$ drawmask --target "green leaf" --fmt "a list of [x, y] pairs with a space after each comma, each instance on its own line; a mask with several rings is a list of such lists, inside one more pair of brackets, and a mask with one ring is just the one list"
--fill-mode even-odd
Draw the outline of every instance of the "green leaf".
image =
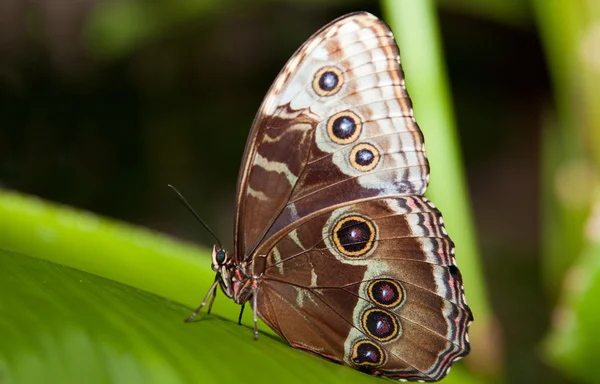
[[[198, 321], [188, 324], [183, 322], [192, 309], [131, 286], [146, 285], [157, 291], [170, 292], [170, 299], [198, 303], [214, 278], [206, 258], [197, 261], [191, 259], [192, 248], [153, 233], [15, 194], [0, 193], [0, 354], [0, 383], [96, 383], [117, 383], [264, 382], [265, 378], [292, 383], [321, 382], [377, 382], [375, 378], [346, 367], [332, 363], [288, 346], [261, 323], [259, 341], [254, 341], [250, 321], [241, 327], [237, 323], [238, 306], [223, 297], [218, 297], [214, 307], [216, 314], [200, 313]], [[123, 284], [41, 259], [82, 266], [99, 274], [116, 276], [131, 285]], [[30, 251], [39, 258], [5, 250], [9, 248]], [[162, 274], [170, 277], [153, 285], [152, 278]], [[178, 279], [177, 274], [194, 276], [194, 280]], [[163, 283], [179, 288], [168, 290]]]

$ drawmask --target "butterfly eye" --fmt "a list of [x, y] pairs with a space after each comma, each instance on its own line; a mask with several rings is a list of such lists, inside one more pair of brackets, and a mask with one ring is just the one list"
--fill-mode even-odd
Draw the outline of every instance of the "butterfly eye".
[[352, 143], [358, 139], [362, 129], [361, 119], [354, 113], [350, 111], [343, 111], [337, 113], [330, 118], [327, 123], [327, 132], [330, 139], [337, 144], [343, 145]]
[[354, 147], [351, 152], [349, 160], [350, 164], [357, 170], [362, 172], [366, 172], [371, 170], [375, 168], [378, 163], [380, 158], [379, 151], [376, 147], [371, 144], [367, 143], [363, 143]]
[[222, 265], [224, 262], [226, 258], [226, 254], [224, 250], [218, 250], [216, 253], [215, 259], [219, 265]]
[[319, 70], [316, 74], [313, 80], [313, 88], [316, 93], [320, 96], [330, 96], [336, 94], [341, 88], [343, 84], [343, 76], [342, 71], [335, 67], [326, 67]]

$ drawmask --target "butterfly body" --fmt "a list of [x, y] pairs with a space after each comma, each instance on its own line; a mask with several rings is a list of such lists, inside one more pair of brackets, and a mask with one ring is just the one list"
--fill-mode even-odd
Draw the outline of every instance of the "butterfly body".
[[258, 316], [291, 345], [370, 373], [405, 380], [435, 381], [445, 377], [453, 362], [470, 352], [467, 331], [473, 317], [464, 297], [462, 278], [455, 264], [454, 245], [446, 233], [440, 212], [423, 195], [428, 184], [429, 170], [421, 131], [415, 121], [410, 100], [406, 91], [397, 47], [389, 27], [374, 16], [364, 12], [351, 14], [333, 21], [312, 36], [292, 57], [274, 82], [257, 114], [246, 146], [238, 183], [234, 256], [214, 247], [212, 264], [217, 276], [199, 311], [217, 286], [238, 304], [251, 303], [255, 320]]

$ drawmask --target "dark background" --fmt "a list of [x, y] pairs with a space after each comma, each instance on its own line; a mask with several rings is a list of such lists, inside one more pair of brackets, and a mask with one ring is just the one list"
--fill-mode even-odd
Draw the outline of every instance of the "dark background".
[[[377, 1], [255, 2], [240, 7], [212, 5], [205, 10], [150, 18], [151, 30], [120, 41], [118, 35], [135, 27], [115, 20], [114, 37], [97, 1], [39, 1], [1, 0], [0, 13], [0, 187], [34, 195], [161, 231], [208, 246], [213, 240], [177, 202], [166, 183], [175, 184], [226, 244], [231, 244], [236, 177], [245, 142], [255, 112], [276, 74], [299, 45], [322, 25], [345, 13], [363, 9], [382, 16]], [[538, 354], [539, 342], [546, 332], [554, 298], [545, 296], [540, 275], [540, 128], [545, 109], [552, 108], [552, 96], [540, 40], [528, 7], [518, 7], [510, 22], [494, 15], [466, 12], [446, 1], [438, 13], [458, 128], [478, 234], [485, 275], [504, 340], [500, 349], [509, 381], [563, 382], [560, 375], [544, 364]]]

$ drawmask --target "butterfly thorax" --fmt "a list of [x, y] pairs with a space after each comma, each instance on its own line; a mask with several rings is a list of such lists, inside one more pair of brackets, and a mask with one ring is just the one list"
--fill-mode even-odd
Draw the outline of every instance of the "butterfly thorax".
[[214, 245], [212, 256], [212, 268], [217, 274], [216, 278], [222, 290], [226, 296], [232, 299], [238, 304], [243, 304], [251, 298], [253, 292], [253, 288], [256, 288], [256, 281], [249, 272], [247, 262], [236, 263], [234, 259], [225, 251], [221, 248], [217, 249]]

